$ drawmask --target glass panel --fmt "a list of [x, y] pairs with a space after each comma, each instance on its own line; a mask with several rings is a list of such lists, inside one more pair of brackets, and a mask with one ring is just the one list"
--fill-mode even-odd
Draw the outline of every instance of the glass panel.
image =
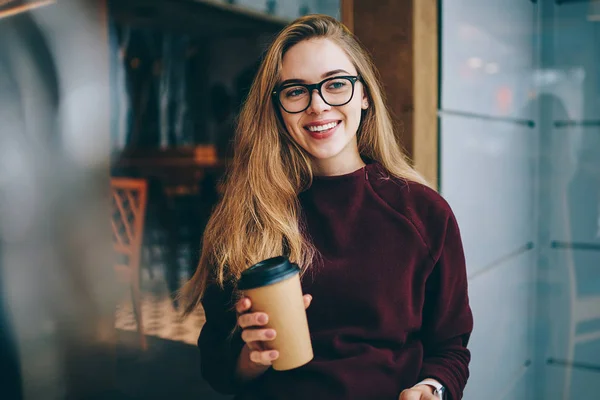
[[[463, 235], [471, 286], [471, 301], [477, 318], [471, 346], [473, 353], [473, 374], [465, 393], [465, 399], [480, 399], [490, 387], [502, 386], [493, 392], [506, 399], [572, 399], [586, 396], [595, 389], [589, 384], [600, 370], [600, 48], [595, 44], [600, 37], [600, 10], [597, 2], [541, 0], [534, 2], [512, 0], [501, 4], [493, 0], [464, 2], [446, 0], [442, 2], [441, 114], [441, 189], [456, 213]], [[524, 271], [532, 271], [533, 280], [521, 286], [525, 293], [515, 294], [513, 282]], [[506, 307], [529, 323], [507, 322], [490, 317], [496, 313], [502, 315]], [[480, 371], [498, 362], [493, 378]], [[508, 359], [517, 350], [520, 364]], [[527, 388], [520, 383], [525, 375], [531, 380]], [[514, 269], [515, 261], [520, 259], [521, 269]], [[531, 340], [523, 341], [523, 329]], [[497, 308], [484, 311], [492, 303]]]

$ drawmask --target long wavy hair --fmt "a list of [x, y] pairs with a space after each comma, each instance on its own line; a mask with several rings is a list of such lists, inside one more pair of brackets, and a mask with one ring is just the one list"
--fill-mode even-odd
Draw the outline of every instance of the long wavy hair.
[[196, 273], [182, 290], [181, 295], [186, 304], [185, 312], [189, 313], [198, 305], [210, 279], [222, 286], [228, 280], [235, 283], [245, 269], [264, 259], [285, 254], [306, 273], [317, 253], [301, 223], [298, 195], [312, 184], [311, 158], [291, 137], [282, 123], [278, 108], [271, 93], [279, 83], [283, 56], [294, 45], [307, 39], [322, 38], [330, 40], [342, 48], [353, 63], [362, 79], [369, 102], [369, 108], [363, 112], [362, 121], [357, 134], [358, 146], [361, 156], [378, 162], [394, 177], [427, 184], [424, 180], [410, 165], [401, 147], [386, 105], [377, 71], [367, 51], [347, 28], [334, 18], [323, 15], [309, 15], [296, 20], [281, 31], [266, 52], [239, 117], [234, 144], [234, 157], [225, 177], [223, 198], [216, 207], [206, 227], [203, 239], [201, 257]]

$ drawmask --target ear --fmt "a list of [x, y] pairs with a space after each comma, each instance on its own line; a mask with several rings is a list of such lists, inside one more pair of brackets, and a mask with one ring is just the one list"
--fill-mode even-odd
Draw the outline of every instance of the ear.
[[365, 90], [363, 89], [362, 103], [361, 107], [364, 111], [365, 110], [369, 107], [369, 100]]

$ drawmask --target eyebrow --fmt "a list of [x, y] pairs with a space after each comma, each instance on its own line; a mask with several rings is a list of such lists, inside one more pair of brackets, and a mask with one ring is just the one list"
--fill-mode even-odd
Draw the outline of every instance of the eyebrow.
[[[337, 69], [324, 73], [320, 78], [325, 79], [334, 75], [336, 75], [342, 73], [349, 75], [351, 74], [345, 70], [341, 69]], [[301, 79], [289, 79], [282, 82], [281, 82], [279, 86], [283, 86], [288, 84], [299, 83], [306, 83], [306, 81]]]

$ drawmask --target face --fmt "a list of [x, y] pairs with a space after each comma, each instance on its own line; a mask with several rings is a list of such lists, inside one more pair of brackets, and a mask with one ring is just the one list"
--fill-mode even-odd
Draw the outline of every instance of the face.
[[[287, 112], [280, 107], [283, 122], [294, 141], [310, 154], [317, 169], [328, 170], [341, 170], [362, 162], [358, 153], [356, 133], [360, 125], [362, 110], [368, 108], [368, 101], [362, 83], [358, 80], [355, 84], [353, 97], [347, 104], [339, 106], [328, 105], [319, 94], [317, 90], [307, 94], [311, 100], [310, 105], [305, 111], [293, 114]], [[357, 70], [343, 50], [333, 42], [327, 39], [313, 39], [300, 42], [288, 50], [283, 59], [280, 82], [287, 87], [286, 81], [293, 80], [297, 83], [316, 84], [329, 77], [342, 76], [357, 76]], [[333, 93], [340, 84], [333, 81], [331, 85], [324, 84], [321, 91], [329, 90]]]

